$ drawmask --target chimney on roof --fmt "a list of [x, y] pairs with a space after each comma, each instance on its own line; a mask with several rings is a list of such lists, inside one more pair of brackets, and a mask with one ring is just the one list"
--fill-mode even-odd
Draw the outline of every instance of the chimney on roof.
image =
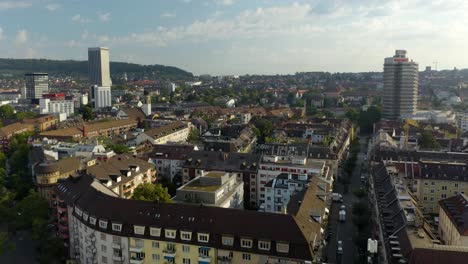
[[86, 125], [87, 124], [83, 124], [82, 130], [83, 132], [83, 137], [86, 138], [87, 138], [88, 134], [88, 129]]

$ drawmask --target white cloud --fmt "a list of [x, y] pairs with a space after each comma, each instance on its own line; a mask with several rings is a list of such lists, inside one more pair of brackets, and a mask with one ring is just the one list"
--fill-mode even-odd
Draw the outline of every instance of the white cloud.
[[44, 7], [48, 10], [52, 12], [58, 10], [61, 6], [60, 4], [52, 3], [53, 4], [48, 4]]
[[83, 17], [79, 14], [74, 15], [71, 19], [72, 21], [80, 23], [90, 23], [91, 21], [90, 19]]
[[110, 20], [111, 13], [109, 12], [104, 13], [98, 12], [97, 15], [98, 13], [98, 17], [100, 21], [106, 22]]
[[109, 40], [110, 39], [109, 36], [105, 35], [101, 35], [100, 37], [99, 35], [97, 39], [100, 44], [107, 43]]
[[228, 6], [233, 4], [234, 2], [234, 0], [213, 0], [216, 4], [221, 5]]
[[28, 1], [1, 1], [0, 4], [0, 11], [3, 10], [13, 9], [20, 8], [27, 8], [32, 6], [32, 3]]
[[85, 40], [89, 37], [89, 33], [86, 29], [81, 35], [81, 39]]
[[2, 27], [0, 27], [0, 41], [3, 37], [3, 35], [4, 31]]
[[176, 16], [175, 12], [165, 12], [160, 15], [162, 18], [172, 18], [176, 17]]
[[16, 40], [16, 44], [17, 44], [21, 45], [26, 43], [28, 40], [28, 32], [24, 29], [17, 31]]

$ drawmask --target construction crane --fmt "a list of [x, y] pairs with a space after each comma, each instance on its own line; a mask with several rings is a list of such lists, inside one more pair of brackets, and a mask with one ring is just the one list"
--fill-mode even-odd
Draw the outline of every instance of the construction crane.
[[404, 134], [404, 143], [403, 145], [404, 149], [408, 149], [409, 131], [409, 130], [411, 126], [415, 127], [419, 127], [419, 125], [417, 122], [417, 121], [410, 119], [406, 119], [404, 125], [403, 124]]

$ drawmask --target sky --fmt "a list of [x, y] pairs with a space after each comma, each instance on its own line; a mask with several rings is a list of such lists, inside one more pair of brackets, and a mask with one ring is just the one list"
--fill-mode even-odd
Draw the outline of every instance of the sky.
[[419, 63], [420, 71], [426, 66], [436, 67], [434, 62], [438, 62], [438, 69], [466, 68], [468, 64], [468, 0], [294, 0], [70, 0], [0, 0], [0, 57], [17, 58], [41, 58], [87, 60], [87, 47], [109, 46], [111, 60], [147, 64], [158, 64], [175, 66], [197, 74], [227, 75], [252, 74], [287, 74], [305, 71], [353, 72], [368, 71], [382, 71], [384, 57], [391, 57], [396, 49], [406, 49], [410, 58]]

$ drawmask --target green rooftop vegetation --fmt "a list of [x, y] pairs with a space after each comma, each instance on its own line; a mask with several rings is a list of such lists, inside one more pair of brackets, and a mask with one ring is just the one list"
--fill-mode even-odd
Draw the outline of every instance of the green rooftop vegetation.
[[191, 190], [209, 192], [213, 192], [217, 190], [220, 186], [216, 185], [203, 185], [200, 180], [201, 179], [197, 179], [189, 183], [183, 187], [183, 190]]

